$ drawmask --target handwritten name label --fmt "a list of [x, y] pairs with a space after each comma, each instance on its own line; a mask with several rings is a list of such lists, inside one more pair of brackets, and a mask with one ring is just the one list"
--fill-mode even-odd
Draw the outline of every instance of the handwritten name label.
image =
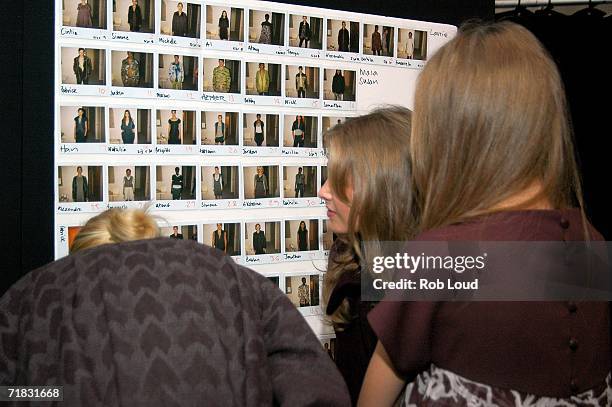
[[243, 148], [243, 154], [246, 155], [255, 155], [259, 152], [255, 149], [247, 148]]
[[330, 59], [345, 60], [345, 59], [344, 55], [341, 54], [329, 53], [330, 52], [326, 53], [326, 58]]
[[278, 55], [286, 55], [286, 51], [284, 50], [277, 50], [276, 53]]
[[343, 107], [339, 104], [334, 102], [330, 102], [324, 101], [323, 103], [323, 107], [328, 108], [341, 108]]
[[155, 206], [157, 208], [169, 208], [171, 207], [171, 203], [156, 203]]
[[364, 56], [366, 55], [362, 56], [361, 61], [364, 62], [374, 63], [374, 59], [368, 56]]
[[360, 62], [361, 60], [361, 58], [357, 56], [350, 56], [350, 61], [353, 62]]
[[256, 52], [258, 53], [260, 52], [259, 48], [256, 47], [252, 45], [249, 45], [247, 49], [250, 51]]
[[261, 262], [261, 259], [257, 257], [246, 256], [246, 262], [249, 263], [257, 263]]
[[161, 154], [171, 153], [169, 152], [171, 151], [170, 147], [162, 147], [156, 146], [155, 148], [155, 152]]
[[359, 79], [359, 84], [362, 85], [378, 85], [379, 83], [378, 79], [374, 79], [361, 77]]
[[234, 51], [237, 51], [242, 52], [243, 50], [243, 46], [241, 45], [236, 45], [232, 47], [233, 52]]
[[213, 149], [204, 148], [200, 148], [200, 150], [199, 150], [201, 154], [216, 154], [217, 151]]
[[201, 208], [218, 208], [219, 206], [219, 204], [215, 202], [209, 202], [211, 203], [205, 202], [201, 202]]
[[297, 105], [297, 100], [293, 99], [295, 100], [287, 100], [286, 98], [285, 103], [285, 105]]
[[282, 155], [296, 156], [300, 154], [299, 151], [290, 149], [282, 149]]
[[145, 39], [144, 38], [143, 43], [148, 44], [153, 44], [154, 42], [154, 40], [152, 39]]
[[106, 40], [106, 35], [94, 35], [93, 38], [95, 40]]
[[117, 34], [113, 32], [111, 35], [112, 39], [124, 40], [128, 40], [130, 39], [128, 35], [121, 34]]
[[308, 157], [315, 158], [313, 157], [318, 157], [320, 156], [320, 152], [318, 151], [308, 151]]
[[254, 99], [249, 97], [245, 97], [244, 99], [244, 103], [247, 104], [254, 104], [256, 103]]
[[433, 31], [431, 33], [432, 36], [436, 37], [441, 37], [448, 38], [448, 33], [445, 32]]
[[124, 92], [119, 90], [111, 90], [111, 96], [120, 96], [124, 95]]
[[284, 259], [287, 260], [299, 260], [303, 258], [303, 256], [299, 254], [284, 254]]
[[225, 96], [221, 95], [210, 95], [205, 93], [201, 96], [201, 100], [205, 101], [216, 102], [226, 102], [226, 100]]
[[67, 35], [78, 36], [78, 34], [75, 30], [68, 28], [62, 28], [61, 31], [61, 35]]
[[287, 50], [287, 54], [291, 56], [299, 56], [300, 54], [301, 53], [290, 50]]
[[295, 199], [283, 199], [283, 205], [286, 206], [295, 206], [299, 205], [299, 202]]
[[82, 210], [82, 208], [76, 207], [70, 207], [58, 206], [58, 211], [61, 212], [81, 212]]
[[170, 95], [166, 93], [163, 93], [157, 92], [157, 97], [160, 98], [170, 98]]
[[262, 206], [262, 202], [256, 201], [246, 201], [244, 202], [243, 203], [243, 207], [253, 207]]
[[165, 44], [169, 44], [176, 45], [177, 43], [175, 39], [173, 38], [169, 38], [159, 37], [158, 40], [160, 43]]
[[75, 94], [77, 93], [77, 88], [67, 87], [63, 85], [61, 87], [61, 91], [62, 93]]
[[189, 43], [190, 47], [195, 48], [201, 48], [201, 44], [198, 42], [191, 42]]
[[66, 240], [66, 228], [67, 227], [61, 226], [59, 230], [60, 238], [60, 242], [65, 242]]
[[79, 152], [79, 148], [76, 146], [69, 146], [62, 144], [60, 147], [60, 152], [65, 153], [77, 153]]
[[124, 209], [128, 209], [128, 205], [124, 203], [122, 204], [116, 204], [110, 203], [107, 205], [107, 209], [115, 208]]
[[310, 56], [310, 58], [320, 58], [320, 56], [321, 56], [319, 52], [314, 52], [316, 53], [312, 53], [308, 56]]
[[397, 65], [401, 66], [405, 66], [410, 67], [411, 65], [408, 61], [404, 61], [398, 60], [396, 61]]
[[137, 150], [137, 154], [150, 154], [154, 151], [152, 147], [144, 147], [142, 148], [138, 148]]
[[107, 152], [126, 152], [127, 150], [127, 148], [123, 146], [107, 146]]

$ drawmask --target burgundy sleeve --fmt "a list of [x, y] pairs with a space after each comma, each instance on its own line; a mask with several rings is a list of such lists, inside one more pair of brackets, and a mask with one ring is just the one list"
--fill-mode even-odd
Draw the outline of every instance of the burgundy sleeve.
[[372, 328], [388, 354], [396, 372], [406, 379], [411, 380], [420, 372], [428, 367], [431, 362], [431, 348], [434, 317], [439, 304], [438, 302], [418, 302], [382, 301], [368, 314], [368, 319]]

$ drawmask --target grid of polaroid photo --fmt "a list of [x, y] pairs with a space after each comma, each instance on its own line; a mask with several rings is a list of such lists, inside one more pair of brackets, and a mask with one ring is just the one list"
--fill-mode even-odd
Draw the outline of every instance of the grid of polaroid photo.
[[416, 22], [393, 25], [380, 18], [373, 16], [305, 8], [301, 13], [294, 7], [266, 2], [252, 1], [224, 2], [220, 1], [134, 0], [63, 0], [58, 4], [59, 28], [58, 34], [61, 38], [75, 39], [110, 40], [124, 44], [164, 45], [195, 50], [215, 50], [245, 52], [255, 54], [290, 56], [360, 63], [392, 65], [413, 68], [421, 67], [428, 56], [428, 30], [419, 26]]
[[[317, 193], [328, 177], [322, 137], [325, 131], [359, 113], [359, 72], [371, 65], [385, 65], [400, 69], [422, 69], [428, 57], [428, 30], [415, 22], [392, 24], [380, 17], [290, 6], [259, 1], [91, 0], [56, 0], [57, 11], [55, 144], [56, 148], [56, 257], [66, 255], [84, 220], [111, 207], [146, 208], [155, 215], [181, 212], [180, 220], [160, 224], [162, 237], [196, 241], [216, 248], [268, 277], [304, 315], [320, 315], [323, 277], [327, 258], [335, 236], [328, 227], [323, 204]], [[333, 335], [325, 338], [325, 348], [333, 359], [335, 344]]]

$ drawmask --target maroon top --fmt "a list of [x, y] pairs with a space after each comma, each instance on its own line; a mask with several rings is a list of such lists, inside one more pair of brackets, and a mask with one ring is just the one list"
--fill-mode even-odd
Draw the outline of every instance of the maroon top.
[[[432, 363], [471, 380], [494, 386], [542, 396], [567, 397], [590, 389], [603, 382], [611, 369], [610, 330], [610, 308], [608, 302], [381, 302], [368, 316], [371, 325], [388, 354], [397, 372], [409, 381]], [[580, 210], [575, 209], [561, 210], [536, 210], [501, 212], [470, 221], [425, 232], [417, 236], [417, 240], [426, 241], [461, 240], [504, 241], [543, 241], [582, 240], [583, 236]], [[603, 240], [602, 236], [592, 227], [591, 240]], [[560, 262], [564, 259], [548, 259]]]

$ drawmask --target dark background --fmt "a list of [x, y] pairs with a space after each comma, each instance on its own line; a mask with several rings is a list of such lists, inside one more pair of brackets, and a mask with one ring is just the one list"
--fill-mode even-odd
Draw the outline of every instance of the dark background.
[[[9, 1], [4, 5], [0, 18], [1, 91], [0, 96], [4, 116], [3, 125], [2, 165], [8, 170], [7, 182], [0, 190], [3, 237], [0, 282], [1, 294], [23, 274], [52, 260], [54, 243], [54, 202], [53, 151], [54, 145], [53, 122], [54, 94], [54, 0]], [[391, 0], [383, 2], [344, 0], [334, 0], [334, 7], [342, 10], [459, 25], [464, 20], [475, 17], [490, 20], [494, 14], [494, 2], [489, 0]], [[295, 0], [287, 3], [318, 7], [329, 7], [329, 1]], [[601, 228], [595, 219], [594, 224]]]

